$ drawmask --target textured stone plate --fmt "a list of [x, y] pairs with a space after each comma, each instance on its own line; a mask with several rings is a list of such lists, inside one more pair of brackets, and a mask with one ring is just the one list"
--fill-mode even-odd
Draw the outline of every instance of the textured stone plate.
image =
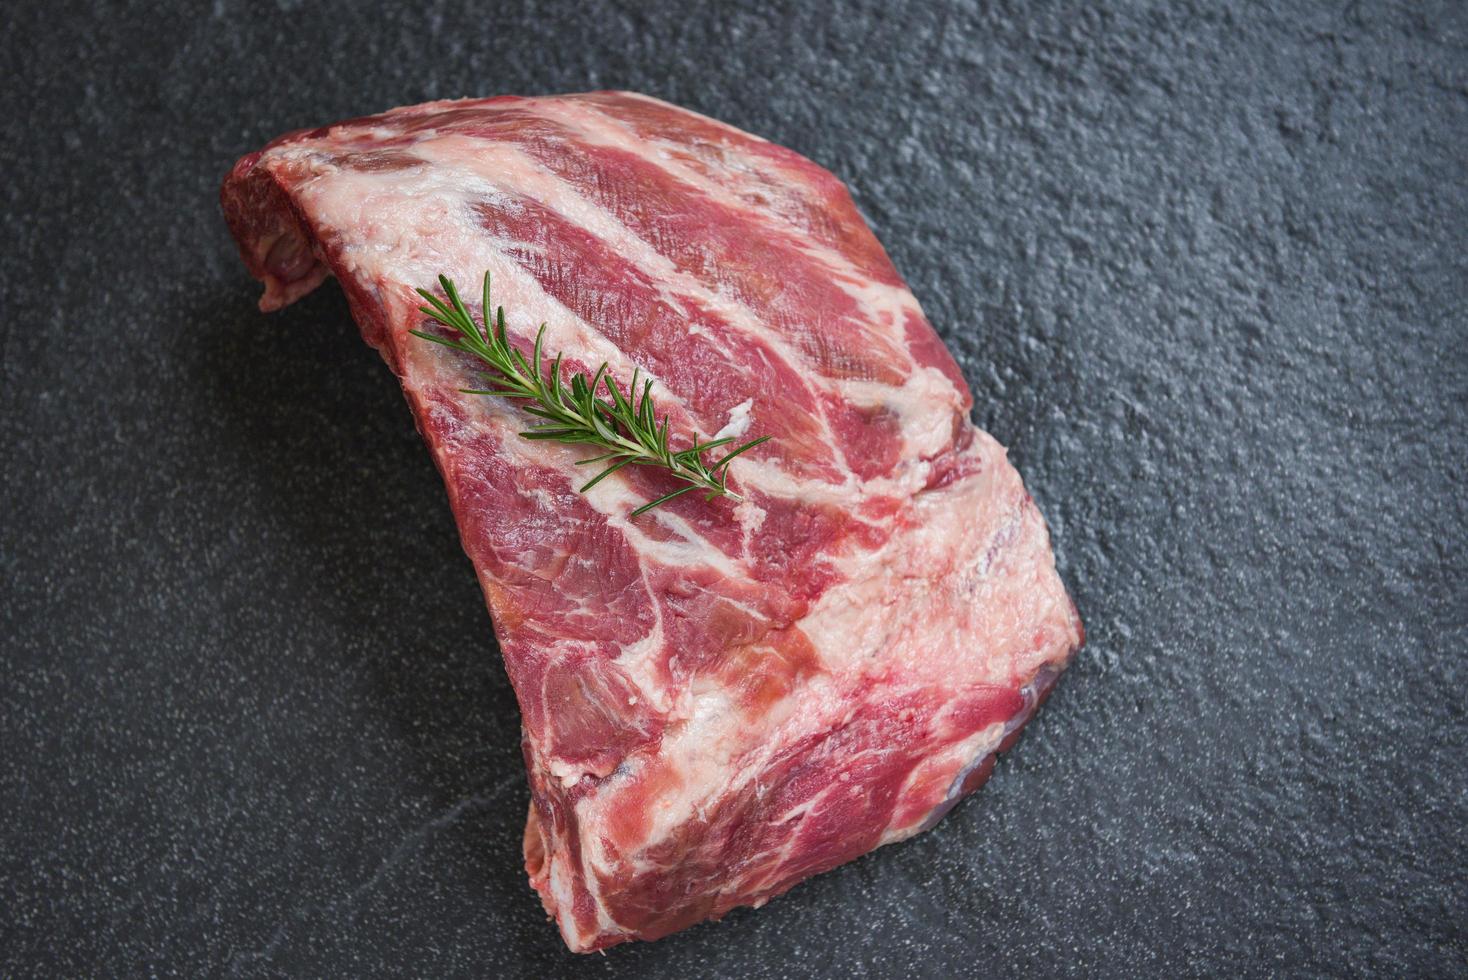
[[[0, 973], [838, 977], [1357, 972], [1454, 974], [1468, 970], [1468, 745], [1463, 658], [1468, 641], [1468, 21], [1462, 6], [1180, 4], [1149, 12], [1121, 4], [804, 5], [804, 14], [730, 3], [718, 17], [676, 4], [416, 5], [346, 16], [300, 2], [269, 11], [225, 0], [142, 16], [55, 2], [13, 11], [4, 39], [0, 313]], [[286, 129], [434, 97], [612, 86], [644, 90], [779, 140], [842, 175], [964, 369], [979, 401], [977, 422], [1004, 442], [1042, 508], [1090, 637], [1065, 681], [986, 788], [930, 833], [808, 883], [761, 910], [605, 957], [572, 958], [540, 913], [518, 863], [526, 801], [513, 700], [438, 481], [391, 376], [360, 342], [335, 288], [264, 319], [214, 203], [218, 179], [239, 154]]]

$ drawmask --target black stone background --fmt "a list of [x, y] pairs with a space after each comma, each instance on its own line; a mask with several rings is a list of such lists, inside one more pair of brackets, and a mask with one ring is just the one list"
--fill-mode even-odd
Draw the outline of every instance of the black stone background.
[[[3, 11], [3, 191], [0, 602], [0, 975], [675, 977], [970, 977], [1016, 975], [1462, 975], [1468, 971], [1468, 730], [1464, 716], [1468, 487], [1468, 14], [1461, 3], [904, 4], [396, 4], [378, 9], [220, 3], [18, 4]], [[670, 939], [583, 958], [568, 955], [522, 879], [519, 842], [526, 804], [514, 703], [438, 480], [390, 375], [359, 339], [335, 284], [279, 315], [262, 316], [215, 202], [231, 162], [282, 131], [436, 97], [598, 89], [637, 88], [714, 115], [803, 152], [842, 175], [976, 389], [978, 421], [1005, 443], [1050, 522], [1060, 567], [1089, 626], [1090, 643], [988, 787], [929, 833], [809, 882], [766, 907]]]

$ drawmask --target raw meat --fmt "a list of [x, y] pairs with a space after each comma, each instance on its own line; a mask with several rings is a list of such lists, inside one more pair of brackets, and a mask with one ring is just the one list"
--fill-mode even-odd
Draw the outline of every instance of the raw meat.
[[[782, 893], [804, 878], [926, 829], [982, 782], [1083, 639], [1079, 618], [1054, 570], [1044, 523], [999, 444], [970, 424], [971, 395], [958, 369], [836, 177], [797, 154], [712, 120], [638, 94], [598, 94], [431, 103], [285, 136], [238, 162], [222, 188], [223, 207], [249, 270], [266, 284], [261, 309], [279, 309], [335, 275], [365, 336], [396, 373], [443, 477], [523, 714], [523, 746], [532, 796], [524, 849], [529, 878], [573, 951], [656, 937]], [[627, 468], [582, 496], [585, 449], [521, 440], [528, 418], [513, 404], [458, 392], [476, 383], [474, 362], [407, 334], [426, 323], [413, 290], [447, 273], [470, 296], [489, 269], [516, 343], [528, 348], [539, 324], [578, 371], [608, 361], [616, 377], [651, 376], [679, 435], [774, 436], [731, 467], [740, 502], [690, 494], [634, 520], [634, 507], [680, 485], [654, 469]]]

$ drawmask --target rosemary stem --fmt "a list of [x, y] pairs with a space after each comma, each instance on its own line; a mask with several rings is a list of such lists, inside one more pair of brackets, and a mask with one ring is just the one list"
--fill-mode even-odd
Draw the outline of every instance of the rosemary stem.
[[561, 376], [561, 354], [549, 359], [542, 353], [546, 325], [540, 327], [529, 360], [509, 343], [503, 306], [490, 321], [490, 274], [486, 271], [483, 283], [483, 326], [475, 321], [448, 276], [438, 277], [444, 299], [425, 289], [416, 290], [428, 305], [419, 308], [426, 316], [459, 334], [454, 338], [412, 329], [413, 335], [473, 356], [493, 370], [485, 374], [494, 387], [485, 390], [465, 389], [467, 393], [491, 395], [535, 403], [525, 411], [541, 420], [520, 435], [526, 439], [595, 446], [609, 451], [585, 461], [609, 464], [580, 488], [584, 493], [626, 465], [658, 465], [688, 485], [636, 508], [631, 516], [637, 516], [691, 491], [703, 491], [706, 501], [722, 496], [736, 501], [744, 499], [726, 485], [732, 458], [763, 444], [770, 436], [760, 436], [728, 451], [711, 466], [704, 461], [705, 452], [733, 443], [731, 437], [701, 441], [695, 432], [691, 446], [677, 451], [669, 446], [669, 416], [660, 416], [652, 396], [653, 382], [644, 378], [639, 396], [639, 372], [635, 371], [624, 395], [604, 362], [593, 375]]

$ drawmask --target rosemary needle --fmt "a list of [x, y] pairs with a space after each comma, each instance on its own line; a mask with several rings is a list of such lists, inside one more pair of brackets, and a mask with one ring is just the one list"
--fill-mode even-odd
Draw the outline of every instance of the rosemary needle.
[[629, 465], [661, 466], [687, 485], [634, 509], [633, 518], [688, 492], [703, 492], [707, 501], [722, 496], [740, 499], [726, 484], [730, 461], [771, 438], [765, 435], [728, 450], [714, 464], [705, 463], [704, 454], [731, 444], [733, 438], [698, 440], [678, 451], [669, 446], [669, 424], [666, 412], [660, 419], [652, 396], [653, 380], [640, 378], [636, 369], [625, 393], [612, 377], [605, 361], [591, 377], [579, 372], [565, 377], [560, 353], [548, 362], [542, 348], [546, 326], [541, 324], [530, 359], [508, 343], [503, 306], [497, 309], [492, 328], [489, 320], [491, 277], [486, 271], [483, 283], [484, 326], [475, 322], [448, 276], [438, 277], [445, 300], [422, 288], [416, 291], [428, 303], [419, 310], [459, 335], [446, 337], [418, 330], [409, 331], [415, 336], [472, 355], [493, 370], [484, 373], [490, 387], [463, 391], [527, 402], [523, 410], [541, 421], [519, 434], [525, 438], [599, 447], [603, 453], [578, 461], [577, 465], [607, 464], [579, 489], [588, 492], [606, 477]]

